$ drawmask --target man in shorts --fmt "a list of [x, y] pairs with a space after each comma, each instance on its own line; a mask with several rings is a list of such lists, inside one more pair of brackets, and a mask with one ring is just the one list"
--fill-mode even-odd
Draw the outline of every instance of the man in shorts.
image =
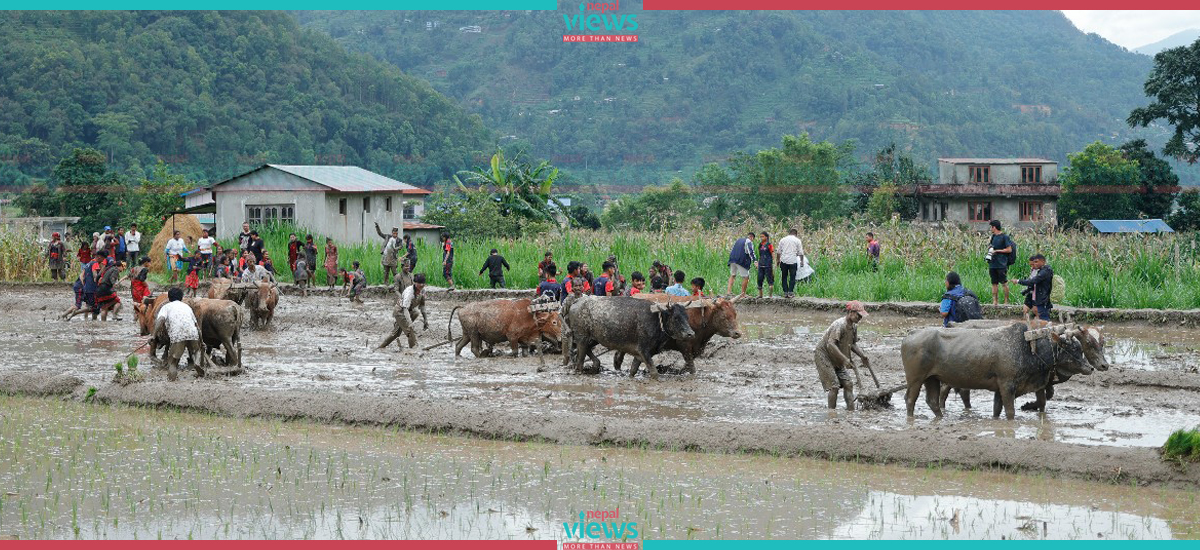
[[756, 235], [752, 231], [745, 237], [739, 238], [734, 244], [731, 250], [728, 263], [730, 270], [730, 275], [727, 287], [727, 295], [732, 295], [733, 286], [737, 278], [742, 278], [741, 294], [746, 294], [750, 275], [750, 268], [755, 264], [754, 240]]
[[858, 301], [850, 301], [846, 307], [846, 315], [835, 320], [827, 330], [814, 352], [815, 363], [822, 386], [827, 391], [828, 409], [836, 409], [839, 389], [843, 392], [847, 410], [854, 410], [854, 385], [847, 372], [847, 367], [854, 368], [850, 357], [851, 353], [860, 357], [864, 366], [869, 366], [869, 359], [857, 345], [857, 325], [867, 314], [862, 303]]
[[990, 224], [992, 234], [989, 245], [989, 251], [990, 259], [988, 259], [989, 273], [992, 285], [993, 305], [999, 305], [999, 286], [1003, 284], [1004, 294], [1004, 304], [1009, 303], [1009, 290], [1008, 269], [1014, 244], [1009, 236], [1002, 231], [1002, 226], [1000, 220], [991, 220]]

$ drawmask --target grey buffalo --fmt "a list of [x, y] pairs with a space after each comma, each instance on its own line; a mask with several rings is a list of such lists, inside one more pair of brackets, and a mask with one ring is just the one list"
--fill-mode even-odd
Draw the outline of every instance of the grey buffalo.
[[[1105, 340], [1100, 326], [1080, 325], [1077, 338], [1090, 365], [1100, 371], [1108, 371], [1111, 365], [1104, 354]], [[1036, 319], [1023, 321], [1003, 320], [984, 320], [980, 319], [953, 324], [957, 328], [988, 329], [1008, 326], [1014, 324], [1026, 326], [1032, 329], [1045, 328], [1053, 325], [1048, 322]], [[941, 389], [940, 403], [944, 410], [950, 391], [957, 391], [966, 408], [971, 408], [969, 390], [943, 385]], [[1045, 399], [1053, 398], [1055, 385], [1069, 380], [1071, 374], [1057, 372], [1045, 389]], [[1038, 401], [1027, 403], [1022, 407], [1023, 410], [1032, 409], [1044, 411], [1045, 400], [1040, 398]]]
[[[695, 373], [694, 359], [700, 355], [714, 336], [718, 335], [735, 339], [741, 338], [741, 334], [734, 305], [741, 296], [732, 299], [718, 298], [694, 303], [687, 306], [687, 313], [690, 326], [695, 333], [695, 337], [688, 340], [670, 340], [663, 349], [679, 351], [684, 357], [686, 372]], [[681, 303], [681, 298], [669, 295], [642, 293], [637, 298], [663, 304], [673, 302]], [[620, 370], [624, 353], [617, 351], [614, 360], [614, 368]]]
[[1024, 336], [1029, 329], [1021, 323], [991, 329], [926, 328], [906, 337], [900, 347], [907, 385], [906, 402], [908, 415], [912, 417], [922, 386], [927, 390], [926, 401], [936, 416], [941, 416], [940, 387], [945, 384], [955, 388], [995, 391], [993, 416], [998, 417], [1002, 406], [1008, 419], [1015, 419], [1014, 399], [1020, 395], [1037, 391], [1040, 402], [1044, 402], [1044, 390], [1056, 372], [1064, 375], [1092, 373], [1093, 369], [1085, 356], [1079, 340], [1081, 331], [1077, 328], [1066, 329], [1061, 335], [1053, 331], [1033, 341], [1032, 351]]
[[574, 363], [577, 371], [581, 370], [585, 358], [591, 357], [597, 370], [600, 364], [591, 350], [598, 344], [617, 351], [633, 356], [636, 360], [630, 370], [631, 377], [636, 375], [639, 364], [645, 364], [651, 377], [657, 380], [658, 374], [651, 361], [672, 340], [684, 341], [694, 337], [694, 332], [690, 327], [685, 307], [679, 304], [661, 305], [631, 297], [607, 297], [580, 300], [574, 303], [567, 314], [567, 322], [575, 349]]

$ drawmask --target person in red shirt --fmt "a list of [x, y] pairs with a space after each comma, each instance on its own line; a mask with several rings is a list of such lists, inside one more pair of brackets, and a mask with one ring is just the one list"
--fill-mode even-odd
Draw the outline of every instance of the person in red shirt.
[[705, 280], [700, 277], [696, 277], [691, 280], [692, 290], [692, 296], [697, 297], [704, 297], [703, 289], [705, 285]]
[[639, 271], [634, 271], [631, 275], [632, 284], [626, 292], [626, 296], [635, 296], [643, 291], [646, 283], [644, 275]]
[[544, 260], [538, 264], [538, 271], [539, 281], [544, 281], [548, 278], [545, 270], [546, 266], [553, 265], [552, 251], [546, 251], [544, 256]]
[[79, 260], [81, 266], [86, 264], [92, 260], [92, 256], [91, 247], [85, 242], [81, 240], [80, 246], [77, 252], [77, 257]]
[[564, 286], [567, 295], [584, 294], [591, 294], [591, 287], [587, 280], [582, 277], [579, 272], [581, 264], [577, 261], [572, 261], [568, 263], [568, 274]]

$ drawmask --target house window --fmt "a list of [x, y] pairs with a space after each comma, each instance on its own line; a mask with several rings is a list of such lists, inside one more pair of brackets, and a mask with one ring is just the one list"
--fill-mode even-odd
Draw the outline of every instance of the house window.
[[254, 225], [281, 224], [295, 224], [294, 205], [248, 205], [246, 218], [248, 222]]
[[343, 198], [339, 200], [339, 214], [343, 215], [347, 215], [347, 199]]
[[363, 199], [363, 212], [369, 213], [371, 210], [371, 197], [366, 195]]
[[405, 201], [403, 209], [403, 219], [416, 219], [415, 210], [415, 202], [411, 201]]
[[969, 183], [990, 183], [990, 166], [969, 166]]
[[386, 197], [385, 200], [385, 211], [388, 212], [392, 212], [392, 197]]
[[991, 202], [968, 202], [968, 219], [972, 222], [988, 222], [992, 219], [991, 208], [992, 207]]
[[1021, 183], [1029, 184], [1032, 183], [1042, 183], [1041, 174], [1041, 166], [1037, 165], [1023, 165], [1021, 168]]
[[1043, 203], [1035, 201], [1024, 201], [1019, 204], [1020, 221], [1029, 222], [1039, 222], [1043, 219], [1042, 215]]

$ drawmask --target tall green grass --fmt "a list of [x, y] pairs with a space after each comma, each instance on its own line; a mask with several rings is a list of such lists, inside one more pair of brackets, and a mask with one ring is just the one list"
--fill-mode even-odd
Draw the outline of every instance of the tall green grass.
[[[966, 229], [908, 224], [861, 226], [849, 223], [806, 228], [800, 220], [800, 235], [816, 273], [810, 282], [797, 285], [797, 295], [844, 300], [935, 302], [944, 292], [944, 276], [949, 269], [959, 272], [965, 285], [990, 303], [990, 283], [983, 255], [987, 245], [987, 235]], [[1077, 231], [1015, 232], [1022, 260], [1009, 271], [1010, 278], [1023, 278], [1030, 272], [1025, 258], [1038, 251], [1046, 255], [1049, 263], [1066, 282], [1065, 305], [1085, 307], [1180, 309], [1200, 308], [1200, 244], [1191, 233], [1160, 235], [1100, 235]], [[510, 288], [536, 288], [537, 265], [549, 249], [562, 272], [570, 259], [588, 262], [596, 274], [609, 254], [617, 255], [622, 273], [628, 277], [635, 270], [647, 272], [656, 258], [686, 272], [688, 280], [698, 275], [707, 281], [706, 290], [724, 293], [728, 279], [728, 254], [733, 241], [748, 230], [770, 231], [774, 243], [787, 232], [783, 227], [695, 227], [671, 233], [621, 232], [574, 230], [516, 240], [456, 241], [455, 283], [458, 288], [489, 288], [488, 275], [478, 273], [491, 248], [497, 248], [513, 268], [505, 275]], [[381, 238], [364, 243], [339, 245], [339, 264], [347, 269], [354, 260], [359, 261], [371, 284], [382, 284], [383, 272], [380, 262]], [[287, 267], [287, 235], [294, 230], [303, 241], [306, 231], [285, 226], [259, 228], [282, 281], [291, 282]], [[443, 286], [440, 245], [417, 240], [418, 272], [424, 272], [434, 286]], [[877, 272], [865, 253], [865, 231], [873, 231], [880, 239], [884, 250]], [[313, 234], [318, 249], [317, 284], [324, 285], [324, 236]], [[1021, 303], [1020, 286], [1012, 284], [1010, 302]], [[775, 294], [781, 293], [781, 275], [775, 271]], [[751, 271], [751, 292], [756, 288], [755, 271]], [[237, 244], [222, 240], [224, 247]]]
[[1163, 457], [1170, 459], [1200, 461], [1200, 428], [1196, 428], [1189, 430], [1185, 430], [1181, 429], [1174, 432], [1169, 436], [1163, 448]]

